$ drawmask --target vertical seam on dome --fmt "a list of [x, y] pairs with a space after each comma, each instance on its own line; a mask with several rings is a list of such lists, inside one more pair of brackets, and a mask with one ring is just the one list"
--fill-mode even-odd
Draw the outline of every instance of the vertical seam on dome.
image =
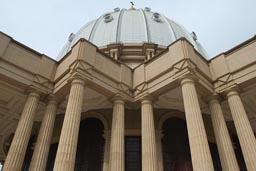
[[95, 34], [97, 27], [99, 23], [99, 21], [103, 16], [102, 14], [102, 16], [98, 18], [95, 22], [93, 27], [92, 28], [91, 32], [89, 36], [89, 39], [88, 40], [93, 43], [94, 34]]
[[184, 38], [188, 39], [189, 42], [193, 45], [194, 49], [198, 50], [196, 51], [203, 53], [201, 54], [206, 54], [204, 52], [200, 51], [198, 46], [199, 46], [197, 42], [193, 39], [189, 33], [189, 32], [184, 26], [180, 24], [175, 21], [171, 21], [175, 24], [176, 24], [177, 28], [178, 27], [182, 30], [183, 30], [184, 33], [187, 37]]
[[171, 21], [176, 24], [178, 28], [179, 27], [182, 31], [183, 30], [184, 33], [192, 44], [197, 48], [196, 45], [196, 41], [194, 41], [194, 40], [189, 33], [189, 31], [187, 31], [185, 27], [184, 27], [180, 24], [175, 21]]
[[162, 18], [166, 21], [164, 22], [167, 22], [167, 24], [171, 31], [170, 31], [172, 36], [173, 36], [175, 40], [172, 41], [178, 40], [177, 39], [177, 37], [171, 24], [165, 16], [161, 14]]
[[124, 9], [122, 9], [119, 14], [118, 19], [117, 25], [116, 38], [116, 42], [120, 42], [121, 27], [121, 24], [120, 24], [122, 20], [123, 12], [124, 14]]
[[149, 34], [150, 31], [149, 30], [148, 22], [147, 21], [144, 10], [140, 9], [140, 10], [142, 13], [144, 19], [146, 34], [148, 43], [149, 42], [151, 42], [151, 38]]
[[[84, 29], [87, 28], [92, 23], [95, 21], [96, 22], [95, 20], [91, 21], [86, 24], [84, 26], [83, 25], [81, 29], [79, 29], [79, 31], [75, 35], [78, 36], [78, 35], [81, 35]], [[75, 40], [75, 38], [73, 40]], [[90, 40], [88, 39], [88, 40]], [[81, 36], [82, 37], [82, 36]], [[89, 38], [89, 37], [88, 38]], [[73, 41], [72, 42], [73, 42]]]

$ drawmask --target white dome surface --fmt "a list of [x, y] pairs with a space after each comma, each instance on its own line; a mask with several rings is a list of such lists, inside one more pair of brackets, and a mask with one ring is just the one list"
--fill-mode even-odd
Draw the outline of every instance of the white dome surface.
[[149, 8], [133, 10], [129, 10], [125, 9], [119, 10], [117, 7], [114, 12], [110, 12], [105, 14], [101, 16], [97, 19], [90, 22], [85, 25], [75, 34], [70, 35], [69, 40], [65, 45], [58, 55], [57, 60], [60, 60], [71, 48], [80, 38], [84, 38], [99, 47], [113, 43], [139, 43], [148, 42], [157, 44], [167, 46], [178, 39], [184, 37], [194, 45], [195, 49], [205, 57], [207, 57], [206, 53], [200, 44], [196, 39], [196, 36], [192, 37], [190, 33], [181, 25], [174, 21], [169, 19], [163, 15], [156, 12], [151, 12]]

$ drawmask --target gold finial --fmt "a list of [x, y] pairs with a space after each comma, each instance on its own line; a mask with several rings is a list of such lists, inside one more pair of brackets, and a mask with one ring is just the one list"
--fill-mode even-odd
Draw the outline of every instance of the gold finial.
[[130, 0], [131, 6], [129, 10], [136, 10], [134, 7], [134, 3], [131, 1]]

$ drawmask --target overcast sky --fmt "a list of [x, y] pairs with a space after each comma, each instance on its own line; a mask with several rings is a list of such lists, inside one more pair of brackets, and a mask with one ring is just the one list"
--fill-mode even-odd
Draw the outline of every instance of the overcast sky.
[[[66, 42], [71, 32], [76, 33], [83, 25], [107, 12], [113, 11], [114, 7], [125, 8], [130, 8], [130, 0], [94, 0], [90, 1], [86, 0], [0, 0], [0, 31], [4, 32], [20, 42], [39, 52], [56, 59], [58, 53]], [[220, 53], [226, 51], [252, 37], [256, 34], [256, 0], [196, 0], [192, 1], [186, 0], [134, 0], [135, 8], [151, 7], [152, 11], [161, 13], [186, 27], [189, 32], [195, 31], [200, 42], [208, 53], [210, 58], [215, 56]]]

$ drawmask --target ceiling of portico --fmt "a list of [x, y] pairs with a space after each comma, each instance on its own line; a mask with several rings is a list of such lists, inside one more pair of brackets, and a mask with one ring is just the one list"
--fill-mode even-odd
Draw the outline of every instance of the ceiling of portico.
[[[24, 90], [22, 90], [14, 86], [5, 83], [1, 81], [0, 82], [0, 136], [2, 135], [6, 135], [14, 132], [18, 123], [21, 114], [27, 97], [24, 93]], [[43, 113], [45, 109], [45, 105], [43, 102], [39, 102], [35, 118], [35, 121], [41, 120], [42, 116]]]
[[[158, 97], [154, 105], [154, 107], [159, 108], [172, 109], [176, 109], [180, 111], [184, 112], [184, 108], [182, 92], [181, 87], [177, 87], [165, 93]], [[198, 97], [200, 105], [201, 111], [206, 114], [210, 114], [209, 109], [203, 94], [199, 93], [201, 92], [197, 90], [198, 94]]]
[[242, 89], [241, 98], [247, 114], [250, 122], [254, 130], [255, 133], [256, 131], [256, 90], [256, 85], [254, 84], [251, 85], [247, 87]]
[[16, 91], [15, 88], [9, 85], [8, 84], [8, 88], [4, 83], [0, 82], [0, 131], [0, 135], [4, 135], [7, 132], [14, 131], [18, 122], [20, 115], [21, 112], [25, 102], [25, 96], [19, 93], [17, 89]]
[[[155, 108], [174, 109], [184, 112], [183, 100], [181, 88], [177, 87], [167, 92], [158, 97], [154, 104]], [[256, 86], [252, 86], [242, 90], [241, 97], [246, 111], [251, 124], [254, 130], [255, 133], [256, 131], [256, 91], [255, 93]], [[199, 92], [201, 91], [197, 89], [200, 106], [202, 113], [209, 115], [210, 115], [210, 111], [208, 105], [206, 101], [206, 97], [203, 96], [205, 95]], [[226, 122], [227, 121], [232, 121], [232, 117], [228, 103], [226, 99], [222, 99], [221, 101], [221, 105]]]
[[[82, 112], [85, 112], [89, 110], [97, 109], [108, 108], [112, 108], [111, 99], [112, 98], [108, 98], [97, 92], [89, 88], [86, 88], [84, 92], [84, 96], [83, 103]], [[64, 100], [60, 103], [58, 110], [58, 114], [62, 114], [65, 113], [66, 108], [68, 101], [68, 95], [67, 95]]]

